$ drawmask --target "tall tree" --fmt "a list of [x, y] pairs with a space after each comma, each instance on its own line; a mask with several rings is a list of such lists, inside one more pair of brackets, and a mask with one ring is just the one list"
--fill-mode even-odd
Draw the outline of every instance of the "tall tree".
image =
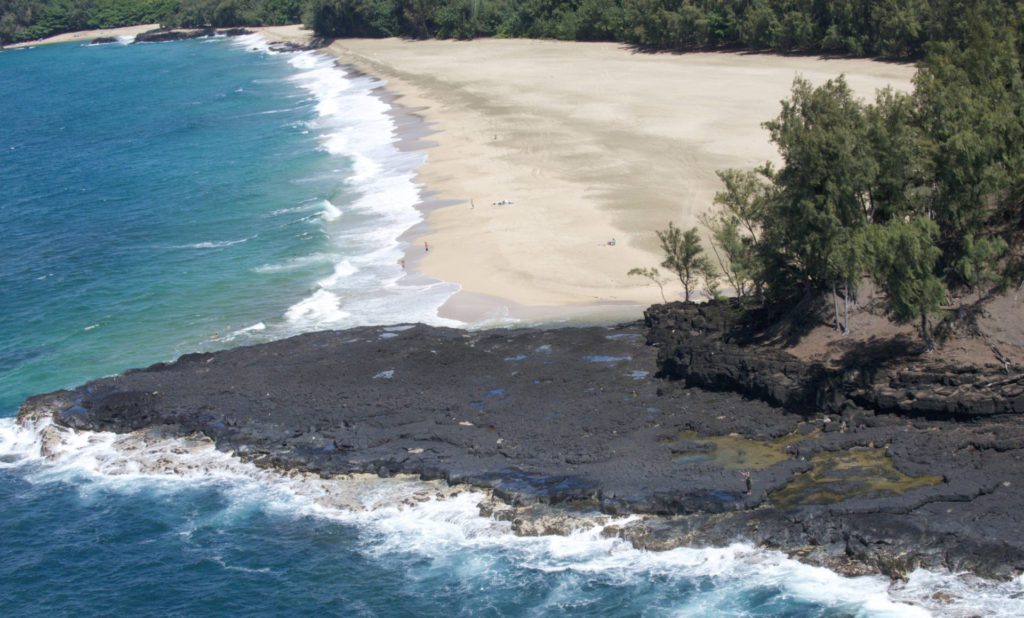
[[891, 313], [899, 321], [905, 322], [920, 318], [920, 334], [928, 349], [933, 347], [928, 315], [939, 308], [945, 297], [945, 287], [935, 271], [941, 251], [934, 243], [939, 229], [934, 222], [924, 217], [918, 217], [910, 221], [894, 220], [883, 226], [873, 226], [871, 242], [874, 277], [887, 295]]
[[1002, 3], [964, 3], [955, 24], [956, 38], [933, 44], [915, 79], [918, 123], [935, 145], [933, 157], [935, 195], [929, 208], [940, 229], [938, 242], [943, 251], [942, 268], [955, 283], [968, 283], [973, 274], [983, 272], [991, 259], [993, 247], [979, 240], [997, 230], [1000, 221], [1020, 228], [1024, 222], [1021, 205], [1024, 200], [1024, 73], [1019, 45], [1020, 14]]
[[788, 270], [792, 276], [769, 281], [777, 297], [793, 293], [787, 288], [790, 281], [801, 282], [806, 291], [852, 284], [849, 253], [858, 247], [853, 244], [843, 245], [868, 223], [871, 190], [879, 171], [873, 152], [864, 106], [855, 99], [844, 78], [840, 77], [816, 88], [800, 77], [794, 81], [791, 98], [783, 102], [780, 116], [764, 125], [779, 149], [785, 165], [773, 176], [775, 190], [765, 209], [764, 241], [761, 248], [776, 271]]
[[666, 259], [660, 264], [677, 275], [684, 288], [684, 298], [686, 302], [690, 301], [692, 291], [699, 281], [699, 275], [711, 267], [703, 252], [697, 227], [684, 231], [676, 227], [670, 221], [668, 228], [656, 232]]

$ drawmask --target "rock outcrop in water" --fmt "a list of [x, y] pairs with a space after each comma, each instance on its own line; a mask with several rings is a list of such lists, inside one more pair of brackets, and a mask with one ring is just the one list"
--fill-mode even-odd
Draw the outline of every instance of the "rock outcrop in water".
[[252, 34], [253, 31], [243, 28], [218, 29], [210, 27], [190, 29], [159, 28], [135, 35], [134, 43], [151, 43], [183, 40], [216, 36], [238, 36]]
[[[648, 325], [537, 330], [471, 332], [422, 326], [378, 327], [307, 334], [268, 344], [182, 358], [27, 401], [19, 416], [22, 423], [44, 414], [71, 428], [125, 432], [156, 427], [184, 435], [201, 432], [223, 449], [261, 466], [331, 475], [369, 471], [384, 476], [400, 473], [489, 488], [497, 501], [481, 506], [482, 513], [509, 520], [520, 535], [564, 532], [605, 515], [640, 513], [640, 518], [607, 531], [648, 549], [716, 545], [745, 539], [850, 573], [880, 571], [897, 577], [918, 566], [945, 567], [1003, 578], [1024, 569], [1024, 541], [1017, 534], [1023, 519], [1024, 426], [1002, 406], [987, 414], [923, 414], [923, 408], [869, 407], [873, 399], [822, 388], [820, 371], [772, 354], [743, 351], [710, 334], [726, 332], [723, 315], [683, 306], [651, 309]], [[799, 412], [730, 392], [710, 392], [657, 376], [660, 371], [694, 385], [741, 391]], [[749, 494], [742, 471], [752, 473]]]

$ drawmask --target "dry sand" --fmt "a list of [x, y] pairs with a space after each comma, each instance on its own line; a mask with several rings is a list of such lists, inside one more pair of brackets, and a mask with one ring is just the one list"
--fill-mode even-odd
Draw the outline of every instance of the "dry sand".
[[160, 27], [158, 23], [117, 28], [89, 30], [64, 33], [43, 39], [18, 43], [7, 46], [9, 49], [59, 43], [79, 41], [86, 42], [99, 37], [133, 36]]
[[[411, 245], [410, 252], [421, 252], [425, 240], [432, 250], [418, 263], [425, 274], [462, 285], [463, 291], [441, 311], [447, 316], [472, 321], [507, 310], [516, 315], [589, 312], [595, 304], [608, 306], [624, 316], [638, 317], [643, 306], [661, 299], [656, 286], [625, 274], [633, 266], [656, 266], [660, 260], [655, 231], [671, 221], [682, 227], [694, 226], [720, 186], [714, 171], [731, 167], [748, 168], [779, 157], [760, 123], [774, 117], [797, 74], [817, 84], [843, 73], [857, 94], [870, 100], [881, 87], [910, 90], [914, 67], [870, 61], [727, 53], [641, 54], [617, 44], [522, 40], [422, 41], [348, 39], [335, 42], [328, 49], [344, 62], [383, 79], [399, 103], [425, 119], [435, 132], [419, 179], [438, 198], [455, 204], [430, 212], [427, 229]], [[678, 297], [681, 288], [675, 283], [666, 293]]]

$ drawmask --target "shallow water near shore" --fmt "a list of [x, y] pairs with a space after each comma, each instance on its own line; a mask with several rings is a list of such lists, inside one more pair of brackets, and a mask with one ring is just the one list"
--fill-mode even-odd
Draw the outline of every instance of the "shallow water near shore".
[[190, 352], [252, 343], [318, 328], [437, 319], [435, 311], [455, 289], [445, 284], [401, 286], [399, 235], [420, 219], [413, 206], [421, 198], [411, 175], [422, 155], [395, 149], [393, 125], [369, 78], [347, 76], [325, 57], [310, 53], [271, 55], [257, 37], [127, 47], [62, 45], [0, 54], [0, 87], [7, 94], [0, 115], [0, 185], [5, 188], [0, 220], [5, 239], [0, 256], [0, 511], [0, 613], [6, 615], [101, 614], [400, 616], [404, 615], [819, 616], [1024, 614], [1024, 586], [922, 572], [896, 587], [880, 577], [847, 578], [745, 545], [647, 554], [603, 535], [597, 525], [567, 537], [516, 538], [507, 523], [479, 516], [480, 494], [468, 490], [439, 499], [438, 485], [405, 479], [312, 479], [259, 470], [200, 441], [68, 432], [46, 434], [46, 424], [18, 428], [11, 417], [23, 397]]

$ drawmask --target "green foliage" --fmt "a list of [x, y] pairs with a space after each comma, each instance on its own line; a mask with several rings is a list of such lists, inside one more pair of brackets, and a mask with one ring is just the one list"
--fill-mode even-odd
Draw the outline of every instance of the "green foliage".
[[641, 276], [650, 280], [658, 286], [663, 302], [667, 302], [664, 292], [664, 285], [667, 281], [656, 268], [650, 268], [636, 267], [629, 270], [627, 274], [630, 276]]
[[978, 291], [987, 284], [995, 284], [1001, 280], [998, 266], [999, 260], [1005, 255], [1010, 245], [1002, 238], [987, 238], [968, 235], [963, 240], [959, 258], [952, 264], [952, 268], [958, 278], [973, 289]]
[[940, 228], [932, 221], [923, 217], [918, 217], [909, 222], [895, 220], [883, 225], [873, 226], [871, 235], [872, 269], [876, 280], [887, 294], [892, 315], [899, 321], [908, 321], [921, 318], [921, 336], [930, 346], [931, 340], [928, 325], [928, 314], [938, 309], [945, 297], [945, 287], [934, 271], [941, 252], [934, 242]]
[[[934, 144], [932, 159], [935, 195], [933, 215], [940, 227], [939, 243], [944, 253], [942, 263], [948, 275], [955, 277], [969, 273], [961, 266], [970, 261], [968, 242], [983, 237], [1002, 220], [1019, 229], [1022, 223], [1021, 197], [1024, 186], [1024, 80], [1019, 36], [1020, 16], [1004, 10], [971, 6], [961, 18], [962, 38], [933, 45], [915, 80], [918, 123]], [[962, 277], [958, 283], [970, 283]]]
[[[775, 190], [764, 211], [764, 237], [760, 248], [770, 262], [796, 276], [807, 287], [824, 288], [838, 281], [851, 282], [850, 264], [858, 260], [852, 255], [860, 245], [853, 240], [860, 229], [867, 225], [871, 190], [879, 171], [872, 149], [864, 106], [855, 99], [844, 79], [840, 77], [816, 88], [801, 78], [795, 79], [791, 99], [783, 102], [779, 117], [765, 124], [779, 149], [785, 165], [773, 178]], [[777, 278], [767, 282], [776, 289], [769, 290], [777, 297], [787, 294], [788, 280]]]
[[711, 234], [711, 245], [722, 275], [740, 298], [758, 292], [762, 278], [762, 266], [756, 247], [767, 201], [769, 187], [763, 179], [769, 171], [766, 167], [762, 172], [731, 170], [719, 171], [718, 175], [725, 186], [724, 190], [715, 194], [714, 203], [721, 208], [714, 212], [701, 215], [701, 221]]
[[720, 281], [721, 276], [719, 272], [707, 257], [698, 261], [698, 273], [704, 284], [703, 291], [707, 299], [712, 300], [719, 300], [723, 299], [723, 295], [721, 294]]
[[[364, 11], [355, 0], [311, 0], [305, 21], [326, 37], [338, 32], [384, 33], [415, 38], [465, 38], [489, 36], [618, 41], [652, 49], [746, 48], [785, 51], [804, 51], [903, 58], [921, 57], [928, 42], [953, 39], [963, 30], [959, 15], [965, 8], [955, 0], [840, 0], [826, 3], [819, 0], [368, 0], [367, 4], [388, 5], [383, 12], [398, 19], [384, 27], [370, 20], [377, 11]], [[983, 0], [984, 4], [1004, 5], [1000, 0]]]
[[[951, 40], [927, 42], [929, 52], [915, 80], [914, 94], [880, 91], [872, 105], [856, 100], [842, 77], [816, 88], [798, 78], [778, 117], [765, 124], [784, 161], [779, 171], [721, 172], [724, 189], [716, 195], [717, 210], [703, 218], [724, 276], [741, 295], [761, 284], [769, 301], [791, 300], [803, 294], [831, 291], [836, 299], [836, 328], [840, 328], [839, 289], [847, 305], [865, 271], [888, 293], [892, 316], [901, 321], [921, 318], [921, 335], [929, 342], [928, 316], [944, 301], [946, 288], [972, 289], [979, 294], [1024, 272], [1020, 240], [1024, 235], [1024, 72], [1021, 11], [1012, 3], [946, 2], [932, 23], [918, 20], [911, 14], [926, 1], [865, 3], [852, 1], [832, 3], [835, 18], [826, 31], [826, 39], [849, 48], [853, 25], [885, 14], [900, 16], [874, 34], [887, 45], [912, 47], [938, 31], [952, 35]], [[775, 27], [766, 16], [757, 36], [769, 36]], [[753, 38], [753, 25], [740, 23], [740, 31]]]
[[305, 0], [0, 0], [0, 44], [45, 37], [64, 32], [89, 29], [110, 28], [149, 23], [158, 23], [170, 26], [225, 26], [296, 23], [300, 19]]
[[678, 228], [671, 222], [666, 230], [660, 230], [656, 232], [666, 259], [660, 264], [677, 275], [684, 288], [684, 300], [689, 303], [692, 290], [697, 284], [701, 274], [714, 270], [704, 253], [697, 227], [684, 231]]
[[958, 40], [968, 29], [963, 15], [974, 11], [989, 21], [1015, 16], [1013, 4], [1004, 0], [765, 0], [0, 0], [0, 44], [85, 27], [105, 27], [157, 21], [171, 25], [206, 25], [279, 24], [301, 19], [321, 36], [394, 36], [465, 39], [481, 36], [523, 37], [615, 41], [656, 49], [747, 48], [784, 51], [803, 51], [905, 58], [921, 57], [930, 41]]

